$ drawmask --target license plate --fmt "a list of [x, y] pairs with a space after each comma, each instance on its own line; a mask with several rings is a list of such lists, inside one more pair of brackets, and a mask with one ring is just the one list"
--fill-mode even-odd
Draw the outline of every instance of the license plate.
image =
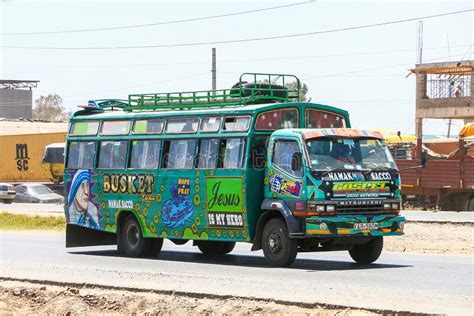
[[369, 229], [373, 230], [374, 229], [378, 229], [379, 227], [379, 223], [375, 222], [377, 223], [354, 223], [353, 229], [360, 230], [364, 230]]

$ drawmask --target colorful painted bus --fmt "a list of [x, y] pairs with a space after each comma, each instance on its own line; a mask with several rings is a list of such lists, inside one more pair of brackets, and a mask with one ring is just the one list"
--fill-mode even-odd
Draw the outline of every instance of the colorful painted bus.
[[383, 236], [403, 234], [404, 218], [400, 216], [400, 181], [395, 164], [380, 134], [352, 129], [347, 111], [329, 106], [300, 101], [300, 82], [294, 75], [244, 74], [236, 86], [226, 90], [130, 95], [127, 101], [111, 100], [93, 101], [71, 117], [67, 139], [64, 181], [66, 195], [65, 212], [67, 220], [66, 247], [117, 244], [118, 251], [132, 257], [158, 255], [165, 237], [178, 245], [191, 241], [206, 255], [224, 255], [231, 252], [236, 242], [252, 243], [252, 250], [263, 249], [265, 259], [271, 266], [289, 266], [299, 251], [348, 250], [357, 263], [371, 263], [379, 257], [383, 244]]

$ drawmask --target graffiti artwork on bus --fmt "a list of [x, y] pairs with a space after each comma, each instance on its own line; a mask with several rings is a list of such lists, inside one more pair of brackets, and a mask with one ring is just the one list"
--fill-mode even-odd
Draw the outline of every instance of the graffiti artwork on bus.
[[97, 229], [99, 229], [99, 219], [98, 206], [93, 201], [94, 196], [92, 193], [92, 188], [93, 184], [91, 180], [91, 175], [89, 170], [77, 170], [72, 176], [71, 180], [68, 184], [68, 194], [67, 198], [68, 212], [68, 222], [87, 227]]
[[179, 178], [177, 183], [172, 183], [170, 191], [172, 197], [164, 202], [162, 211], [161, 216], [164, 224], [168, 227], [172, 228], [176, 228], [184, 225], [191, 222], [193, 214], [194, 209], [193, 202], [189, 195], [190, 178]]

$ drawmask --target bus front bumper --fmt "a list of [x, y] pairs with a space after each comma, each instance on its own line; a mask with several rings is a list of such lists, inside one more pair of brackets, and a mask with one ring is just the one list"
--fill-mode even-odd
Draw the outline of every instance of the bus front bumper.
[[306, 237], [326, 237], [349, 236], [379, 236], [404, 235], [404, 225], [406, 221], [405, 217], [396, 215], [377, 215], [373, 216], [353, 215], [347, 215], [345, 216], [336, 216], [326, 217], [320, 216], [307, 218], [305, 222], [306, 225], [305, 232]]

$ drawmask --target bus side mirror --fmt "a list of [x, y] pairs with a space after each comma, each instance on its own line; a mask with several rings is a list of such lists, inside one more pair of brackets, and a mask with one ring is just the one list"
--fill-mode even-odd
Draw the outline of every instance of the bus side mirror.
[[292, 171], [300, 171], [302, 167], [302, 153], [300, 152], [295, 152], [292, 157], [291, 165]]

